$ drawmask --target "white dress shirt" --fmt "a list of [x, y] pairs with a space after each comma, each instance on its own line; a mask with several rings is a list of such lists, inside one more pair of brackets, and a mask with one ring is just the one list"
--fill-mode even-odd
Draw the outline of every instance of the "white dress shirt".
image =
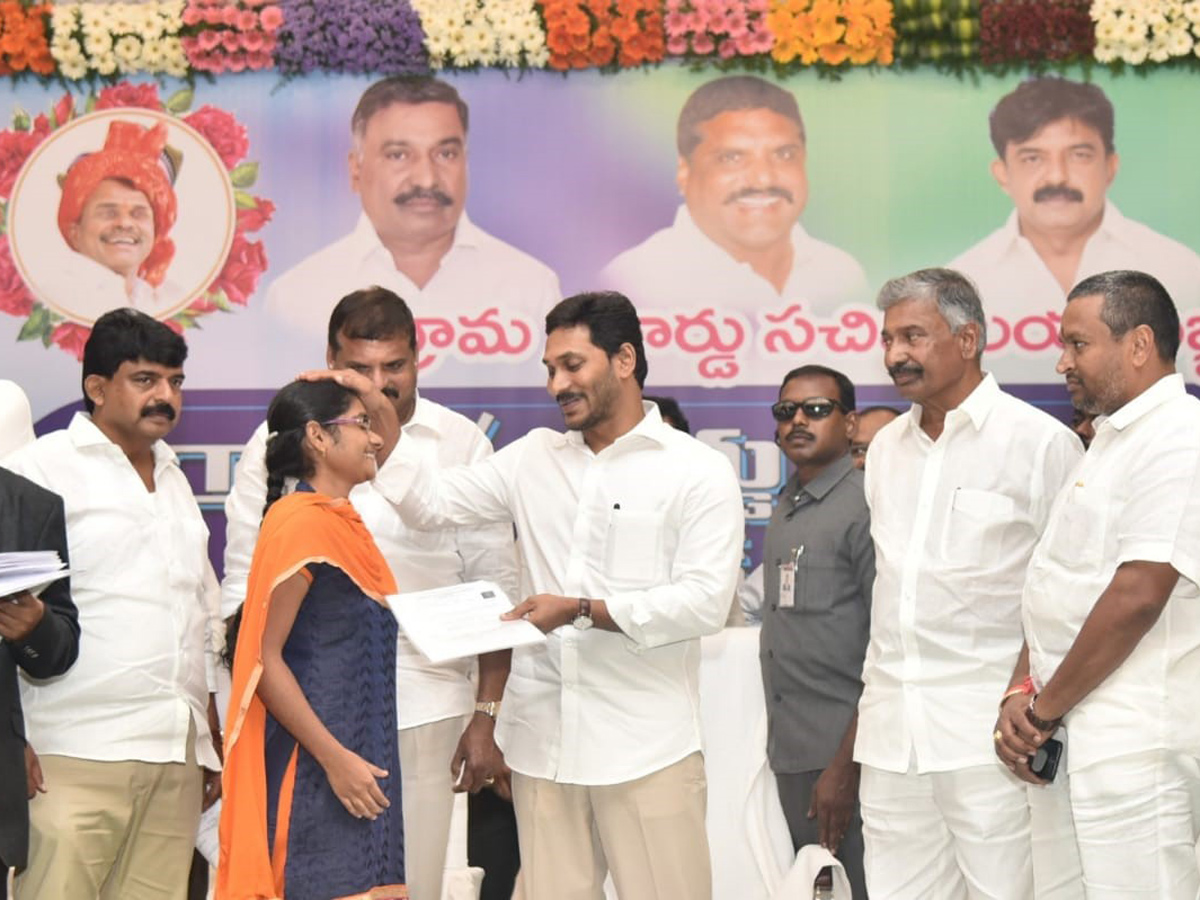
[[[314, 253], [273, 281], [266, 295], [269, 313], [308, 335], [325, 337], [330, 313], [342, 296], [376, 284], [389, 289], [407, 301], [426, 340], [421, 350], [422, 372], [435, 373], [437, 385], [474, 387], [482, 383], [526, 385], [535, 365], [539, 377], [545, 377], [539, 362], [545, 315], [562, 298], [556, 274], [543, 263], [476, 227], [464, 212], [456, 226], [453, 243], [432, 278], [421, 288], [399, 270], [364, 212], [351, 233]], [[521, 352], [489, 354], [461, 341], [473, 329], [461, 319], [476, 319], [492, 308], [499, 310], [493, 319], [512, 348], [527, 344]], [[473, 328], [486, 344], [495, 338], [492, 328]]]
[[[1011, 334], [1003, 347], [995, 346], [1004, 336], [1004, 326], [990, 320], [1000, 318], [1012, 329], [1025, 317], [1061, 316], [1066, 300], [1066, 293], [1028, 239], [1020, 234], [1018, 216], [1014, 209], [1003, 226], [951, 261], [949, 267], [965, 274], [976, 284], [990, 321], [988, 364], [1001, 380], [1029, 381], [1030, 356], [1036, 355], [1048, 381], [1061, 348], [1052, 338], [1057, 336], [1057, 319], [1051, 332], [1044, 327], [1025, 327], [1025, 341], [1036, 345], [1049, 342], [1043, 350], [1022, 349]], [[1092, 275], [1115, 269], [1132, 269], [1147, 272], [1161, 281], [1187, 321], [1187, 310], [1200, 312], [1200, 256], [1189, 247], [1123, 216], [1110, 201], [1105, 207], [1100, 227], [1086, 242], [1074, 283]]]
[[1078, 438], [1055, 418], [1003, 392], [989, 373], [959, 407], [946, 414], [943, 434], [934, 442], [920, 427], [921, 408], [918, 404], [879, 431], [868, 451], [865, 486], [876, 550], [870, 640], [865, 661], [855, 760], [898, 774], [908, 771], [914, 750], [918, 773], [948, 771], [995, 762], [991, 735], [997, 703], [1006, 688], [1022, 646], [1020, 601], [1028, 560], [1046, 522], [1053, 498], [1084, 451]]
[[[400, 592], [423, 590], [476, 579], [494, 580], [517, 602], [516, 558], [511, 526], [503, 525], [435, 531], [408, 530], [392, 505], [369, 483], [356, 486], [349, 496], [390, 567]], [[398, 726], [403, 729], [471, 713], [474, 706], [473, 657], [436, 664], [427, 661], [401, 630], [398, 637], [396, 694]], [[227, 534], [225, 554], [226, 575], [222, 585], [222, 614], [227, 617], [242, 603], [266, 496], [265, 447], [268, 427], [264, 421], [254, 433], [236, 466], [234, 484], [226, 500]], [[412, 418], [403, 427], [403, 443], [432, 467], [446, 467], [478, 461], [491, 455], [492, 447], [480, 428], [462, 415], [423, 398], [418, 398]]]
[[35, 286], [41, 298], [49, 300], [52, 307], [79, 321], [91, 323], [110, 310], [131, 307], [160, 320], [186, 299], [186, 288], [167, 278], [157, 288], [136, 275], [130, 288], [124, 276], [83, 254], [70, 251], [55, 257], [55, 264], [40, 272]]
[[37, 752], [101, 761], [185, 762], [189, 722], [195, 725], [195, 757], [204, 768], [220, 769], [209, 731], [207, 712], [209, 685], [206, 653], [212, 621], [205, 597], [208, 533], [190, 486], [172, 450], [162, 441], [155, 443], [155, 491], [149, 492], [123, 451], [100, 431], [86, 414], [76, 413], [67, 429], [46, 435], [7, 458], [4, 465], [60, 495], [64, 501], [73, 599], [79, 611], [81, 634], [78, 661], [65, 675], [45, 680], [22, 679], [21, 690], [27, 736]]
[[636, 779], [678, 761], [701, 747], [698, 688], [699, 636], [717, 632], [725, 622], [736, 582], [745, 525], [739, 484], [727, 459], [702, 443], [664, 424], [655, 405], [647, 403], [640, 423], [597, 454], [589, 450], [580, 433], [536, 429], [474, 466], [436, 472], [414, 460], [402, 440], [375, 481], [408, 520], [423, 527], [515, 521], [521, 555], [522, 596], [543, 593], [603, 600], [622, 633], [565, 626], [550, 633], [542, 646], [516, 649], [496, 734], [509, 766], [525, 775], [575, 784], [614, 784]]
[[1169, 564], [1181, 575], [1160, 617], [1134, 649], [1131, 655], [1065, 717], [1070, 739], [1069, 768], [1073, 771], [1100, 761], [1149, 750], [1172, 750], [1200, 756], [1200, 718], [1196, 713], [1195, 695], [1200, 677], [1200, 400], [1187, 394], [1178, 374], [1162, 379], [1107, 418], [1098, 418], [1092, 446], [1054, 502], [1047, 530], [1033, 554], [1023, 598], [1024, 626], [1030, 649], [1031, 673], [1040, 687], [1052, 677], [1074, 643], [1085, 620], [1122, 562], [1143, 561]]

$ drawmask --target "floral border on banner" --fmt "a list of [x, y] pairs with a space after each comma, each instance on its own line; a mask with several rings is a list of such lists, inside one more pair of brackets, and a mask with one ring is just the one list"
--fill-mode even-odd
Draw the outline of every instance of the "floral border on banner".
[[36, 300], [18, 272], [12, 258], [7, 235], [7, 202], [23, 163], [52, 132], [78, 116], [96, 110], [125, 107], [144, 108], [166, 112], [193, 128], [211, 144], [229, 173], [236, 205], [236, 231], [221, 272], [201, 295], [165, 322], [177, 331], [198, 326], [201, 317], [247, 304], [268, 264], [263, 242], [248, 240], [246, 234], [260, 230], [272, 218], [275, 208], [271, 200], [248, 193], [258, 178], [258, 162], [244, 161], [250, 147], [245, 128], [231, 113], [208, 104], [192, 111], [193, 91], [185, 87], [163, 101], [156, 85], [122, 82], [87, 97], [83, 112], [76, 111], [74, 95], [66, 94], [48, 111], [33, 118], [18, 108], [14, 113], [12, 127], [0, 132], [0, 313], [26, 318], [17, 340], [40, 340], [46, 348], [53, 344], [80, 358], [91, 327], [67, 320]]
[[1095, 30], [1089, 17], [1090, 0], [980, 0], [980, 60], [986, 66], [1023, 63], [1035, 69], [1059, 62], [1075, 62], [1092, 58], [1095, 45]]
[[277, 33], [283, 22], [283, 13], [279, 7], [268, 0], [188, 0], [181, 17], [184, 32], [181, 42], [188, 61], [194, 70], [213, 74], [275, 68], [274, 54], [277, 44]]
[[550, 58], [542, 23], [534, 8], [533, 0], [411, 0], [425, 36], [424, 43], [432, 68], [472, 68], [480, 66], [497, 66], [507, 68], [544, 68]]
[[546, 42], [550, 52], [549, 67], [559, 70], [594, 68], [608, 69], [637, 67], [662, 61], [666, 53], [663, 7], [659, 0], [543, 0], [537, 3], [546, 27]]
[[766, 57], [776, 41], [767, 24], [766, 17], [770, 7], [770, 0], [666, 0], [665, 32], [667, 40], [666, 51], [668, 55], [685, 57], [696, 63], [712, 62], [712, 58], [727, 62], [735, 57]]
[[46, 4], [30, 6], [16, 0], [3, 0], [0, 4], [0, 75], [19, 75], [27, 72], [41, 76], [49, 76], [55, 74], [55, 62], [50, 52], [45, 23], [50, 7]]
[[278, 0], [283, 16], [275, 58], [279, 71], [286, 76], [304, 75], [314, 71], [322, 71], [357, 74], [371, 73], [385, 75], [427, 72], [430, 67], [419, 17], [408, 2], [386, 2], [382, 0], [340, 0], [336, 3], [325, 0]]
[[767, 22], [776, 39], [771, 55], [776, 62], [785, 65], [797, 60], [803, 65], [809, 66], [820, 63], [836, 67], [848, 62], [853, 65], [876, 63], [887, 66], [892, 63], [896, 33], [893, 27], [894, 5], [888, 0], [772, 0]]
[[51, 35], [50, 50], [63, 78], [78, 80], [90, 75], [109, 77], [141, 72], [182, 77], [189, 75], [189, 66], [178, 34], [182, 24], [184, 0], [166, 0], [152, 3], [60, 3], [52, 6], [50, 17]]
[[1148, 61], [1157, 64], [1182, 59], [1196, 63], [1200, 57], [1200, 0], [1160, 2], [1120, 2], [1116, 0], [1095, 0], [1090, 7], [1090, 17], [1095, 23], [1095, 59], [1102, 64], [1141, 66]]

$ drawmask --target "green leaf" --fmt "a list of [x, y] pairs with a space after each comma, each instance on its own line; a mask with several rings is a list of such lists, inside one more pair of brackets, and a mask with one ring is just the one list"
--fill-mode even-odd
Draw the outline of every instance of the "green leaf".
[[14, 106], [12, 121], [13, 129], [17, 131], [29, 131], [31, 127], [32, 123], [30, 116], [24, 109], [19, 106]]
[[256, 181], [258, 176], [259, 166], [258, 162], [249, 162], [241, 164], [234, 168], [230, 174], [231, 183], [236, 187], [241, 188], [246, 188], [252, 186]]
[[191, 108], [194, 98], [194, 91], [190, 88], [184, 87], [169, 97], [165, 102], [165, 106], [168, 111], [175, 115], [180, 115], [186, 112]]
[[234, 190], [235, 205], [241, 209], [255, 209], [258, 204], [255, 197], [241, 190]]
[[50, 331], [50, 320], [48, 308], [36, 303], [29, 317], [20, 330], [17, 340], [22, 341], [41, 339], [48, 347]]
[[95, 92], [91, 92], [87, 97], [84, 109], [86, 114], [95, 110], [98, 99]]

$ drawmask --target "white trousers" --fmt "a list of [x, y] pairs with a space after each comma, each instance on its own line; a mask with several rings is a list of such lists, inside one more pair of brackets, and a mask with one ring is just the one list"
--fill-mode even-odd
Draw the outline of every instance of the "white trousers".
[[405, 841], [405, 865], [408, 890], [412, 900], [441, 900], [454, 796], [450, 762], [469, 718], [456, 716], [443, 720], [398, 731]]
[[1097, 763], [1072, 773], [1068, 782], [1087, 900], [1196, 900], [1200, 895], [1200, 876], [1195, 849], [1200, 828], [1200, 761], [1191, 756], [1167, 751], [1149, 751]]
[[915, 761], [908, 773], [893, 773], [862, 765], [860, 794], [865, 850], [864, 868], [870, 900], [1030, 900], [1034, 895], [1030, 819], [1026, 786], [999, 763], [940, 773], [916, 774]]

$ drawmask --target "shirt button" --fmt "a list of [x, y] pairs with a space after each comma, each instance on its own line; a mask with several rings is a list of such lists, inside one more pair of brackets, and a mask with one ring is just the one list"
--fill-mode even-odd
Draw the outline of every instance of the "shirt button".
[[767, 654], [768, 658], [773, 659], [774, 655], [773, 650], [768, 650]]
[[782, 702], [782, 698], [780, 694], [775, 694], [773, 698], [776, 703]]
[[772, 605], [771, 603], [771, 609], [772, 611], [776, 611], [778, 607], [777, 604], [773, 603]]

